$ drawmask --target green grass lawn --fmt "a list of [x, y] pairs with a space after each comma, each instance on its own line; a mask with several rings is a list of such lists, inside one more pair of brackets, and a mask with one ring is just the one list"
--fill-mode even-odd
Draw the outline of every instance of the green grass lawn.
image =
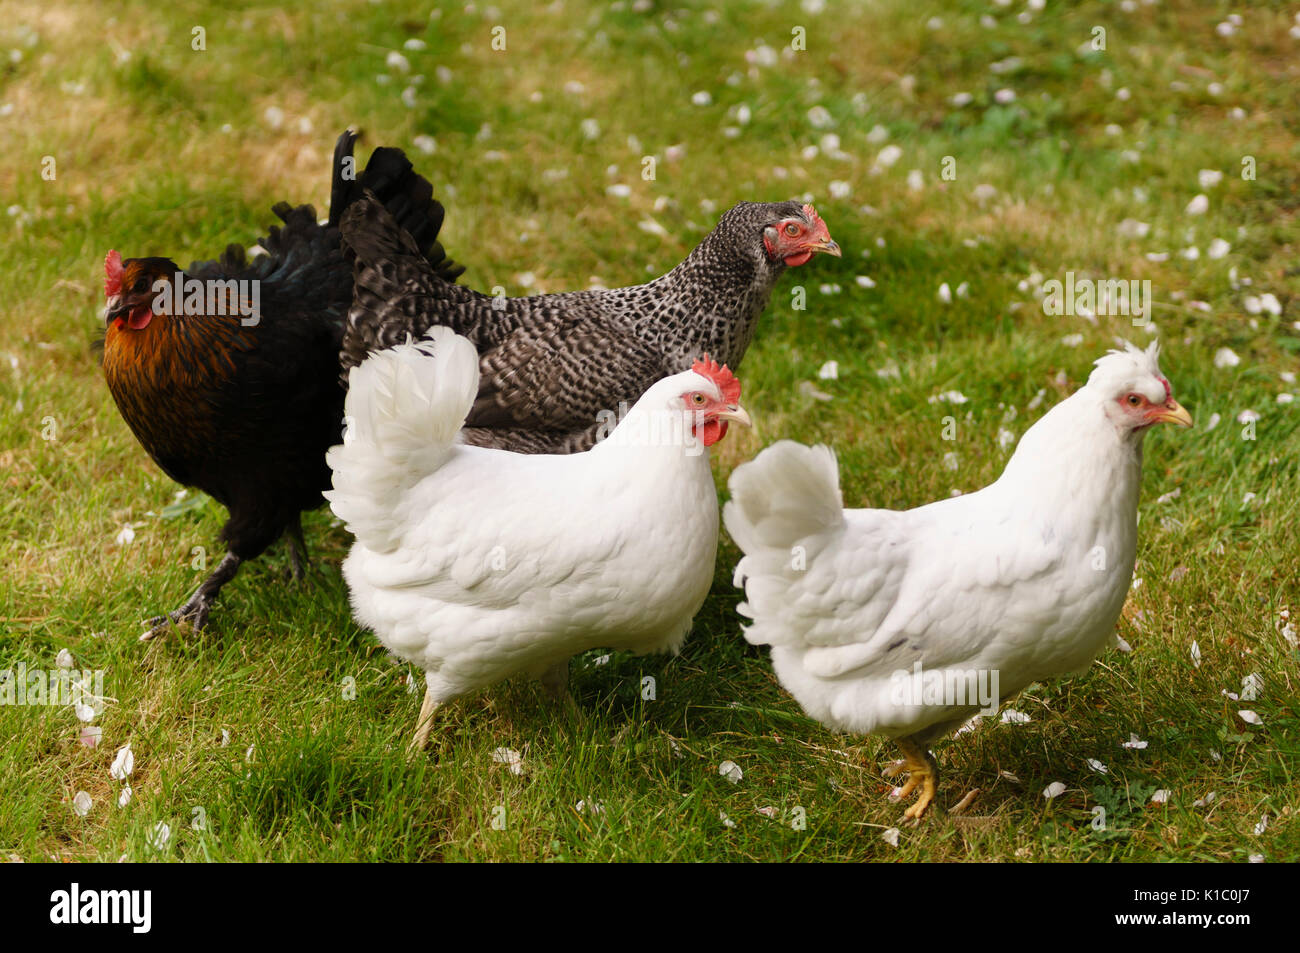
[[[869, 4], [702, 2], [471, 6], [338, 1], [287, 12], [269, 4], [117, 4], [0, 2], [0, 233], [6, 266], [0, 270], [0, 667], [53, 668], [60, 649], [106, 676], [101, 740], [87, 747], [71, 707], [0, 706], [0, 855], [35, 860], [1200, 860], [1300, 860], [1300, 657], [1282, 614], [1300, 615], [1300, 421], [1299, 382], [1300, 31], [1283, 4], [1236, 5], [1242, 23], [1216, 31], [1230, 7], [1196, 2], [1046, 4], [882, 0]], [[240, 572], [203, 633], [138, 643], [142, 619], [178, 605], [200, 580], [195, 547], [218, 559], [222, 508], [208, 500], [168, 509], [178, 489], [150, 462], [117, 414], [92, 355], [106, 251], [192, 260], [263, 234], [278, 199], [327, 205], [332, 142], [349, 123], [365, 129], [364, 147], [404, 147], [449, 207], [443, 240], [472, 287], [520, 293], [637, 283], [676, 264], [733, 202], [808, 197], [846, 252], [786, 274], [740, 373], [756, 429], [730, 434], [713, 455], [720, 495], [731, 468], [779, 437], [834, 445], [849, 505], [909, 507], [992, 482], [1024, 429], [1081, 382], [1117, 336], [1151, 340], [1125, 316], [1050, 316], [1039, 303], [1043, 281], [1075, 276], [1151, 280], [1164, 370], [1197, 423], [1189, 432], [1160, 427], [1147, 440], [1137, 577], [1118, 631], [1132, 651], [1107, 650], [1088, 673], [1037, 686], [1011, 703], [1028, 723], [991, 720], [939, 748], [942, 804], [982, 788], [968, 818], [935, 817], [888, 843], [901, 814], [880, 771], [896, 755], [884, 741], [833, 735], [805, 717], [740, 632], [731, 573], [738, 552], [724, 538], [714, 589], [680, 658], [587, 655], [574, 661], [572, 709], [520, 679], [444, 708], [427, 758], [405, 757], [423, 683], [351, 620], [339, 567], [350, 540], [324, 508], [306, 520], [314, 567], [306, 584], [291, 584], [282, 546]], [[135, 757], [127, 805], [109, 764], [127, 742]], [[1263, 681], [1254, 701], [1230, 700], [1252, 673]], [[522, 774], [493, 758], [498, 748], [520, 752]], [[744, 771], [738, 784], [718, 774], [727, 759]]]

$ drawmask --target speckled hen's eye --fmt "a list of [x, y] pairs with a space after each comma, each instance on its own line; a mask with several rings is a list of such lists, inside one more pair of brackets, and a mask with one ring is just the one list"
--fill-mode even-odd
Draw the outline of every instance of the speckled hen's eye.
[[797, 225], [793, 223], [788, 223], [785, 228], [786, 235], [793, 236], [797, 235], [799, 230]]

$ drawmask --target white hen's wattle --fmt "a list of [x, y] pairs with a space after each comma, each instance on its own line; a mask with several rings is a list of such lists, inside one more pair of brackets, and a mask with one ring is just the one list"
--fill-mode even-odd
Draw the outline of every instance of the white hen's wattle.
[[719, 509], [707, 451], [691, 434], [676, 398], [690, 389], [721, 395], [714, 381], [693, 371], [663, 379], [648, 390], [604, 441], [583, 454], [527, 455], [463, 445], [456, 438], [477, 391], [477, 354], [467, 339], [433, 327], [428, 341], [377, 352], [353, 370], [347, 403], [348, 438], [328, 453], [335, 488], [325, 495], [357, 540], [343, 566], [355, 613], [391, 651], [427, 672], [426, 713], [440, 703], [522, 672], [537, 675], [577, 653], [600, 646], [643, 652], [678, 650], [714, 578]]
[[[735, 574], [747, 597], [738, 610], [755, 621], [744, 632], [750, 643], [770, 645], [776, 676], [812, 717], [837, 730], [881, 734], [900, 741], [913, 774], [935, 767], [923, 746], [960, 725], [982, 707], [978, 686], [995, 684], [1005, 700], [1036, 680], [1084, 669], [1111, 639], [1132, 578], [1136, 549], [1143, 434], [1152, 421], [1191, 421], [1172, 399], [1156, 364], [1156, 348], [1143, 352], [1131, 347], [1100, 359], [1087, 385], [1047, 413], [1026, 432], [999, 480], [977, 492], [904, 511], [843, 509], [833, 451], [783, 440], [733, 472], [723, 519], [744, 554]], [[962, 685], [967, 697], [919, 697], [917, 671], [933, 685]]]

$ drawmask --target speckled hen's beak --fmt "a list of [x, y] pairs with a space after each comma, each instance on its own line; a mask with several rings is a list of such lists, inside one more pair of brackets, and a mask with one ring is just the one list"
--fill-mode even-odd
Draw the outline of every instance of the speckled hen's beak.
[[1152, 423], [1173, 423], [1185, 427], [1192, 427], [1193, 419], [1187, 410], [1171, 398], [1156, 412], [1151, 415]]
[[842, 257], [842, 251], [836, 242], [827, 237], [826, 239], [822, 240], [806, 245], [805, 248], [810, 251], [826, 253], [838, 257]]

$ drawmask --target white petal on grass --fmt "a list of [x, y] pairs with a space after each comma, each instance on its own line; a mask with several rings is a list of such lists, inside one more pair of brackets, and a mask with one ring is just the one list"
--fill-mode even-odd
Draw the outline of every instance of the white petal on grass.
[[150, 835], [149, 840], [150, 845], [157, 851], [161, 851], [166, 847], [170, 840], [171, 832], [170, 826], [164, 822], [159, 822], [153, 829]]
[[83, 790], [77, 792], [72, 801], [72, 806], [75, 813], [80, 817], [85, 817], [91, 809], [93, 805], [93, 801], [90, 795]]
[[1009, 104], [1015, 101], [1017, 97], [1015, 91], [1009, 88], [1003, 88], [996, 91], [994, 95], [994, 100], [999, 104]]
[[93, 748], [97, 747], [102, 737], [102, 728], [98, 726], [88, 725], [83, 725], [80, 730], [79, 735], [79, 741], [82, 745]]
[[123, 546], [131, 544], [135, 538], [135, 532], [133, 527], [129, 523], [124, 525], [115, 538], [116, 545]]
[[943, 458], [943, 464], [945, 468], [950, 471], [956, 471], [959, 467], [959, 458], [957, 453], [951, 451], [946, 453]]
[[134, 765], [134, 756], [129, 742], [117, 750], [113, 761], [110, 767], [110, 776], [116, 780], [124, 780], [133, 773]]
[[1002, 712], [1000, 719], [1000, 724], [1026, 724], [1031, 722], [1031, 717], [1025, 713], [1012, 709], [1008, 709]]
[[822, 402], [828, 402], [834, 400], [833, 395], [827, 393], [819, 389], [809, 381], [801, 381], [798, 390], [801, 395]]
[[819, 369], [817, 373], [818, 378], [824, 380], [837, 380], [839, 376], [839, 371], [838, 362], [833, 360], [827, 360]]
[[133, 795], [133, 791], [129, 784], [123, 785], [123, 787], [117, 799], [118, 808], [125, 808], [131, 800]]
[[55, 662], [57, 667], [61, 669], [71, 669], [74, 665], [74, 661], [73, 657], [67, 648], [61, 648], [57, 654]]
[[1093, 758], [1086, 759], [1087, 766], [1095, 773], [1104, 774], [1109, 774], [1109, 768], [1102, 762]]
[[1209, 205], [1209, 198], [1203, 193], [1199, 193], [1191, 199], [1185, 209], [1185, 213], [1189, 215], [1196, 216], [1203, 215], [1208, 211]]
[[1116, 646], [1118, 650], [1126, 654], [1132, 652], [1132, 646], [1123, 638], [1116, 635]]
[[[1266, 862], [1263, 854], [1257, 853], [1253, 853], [1248, 856], [1248, 862], [1253, 864]], [[1292, 27], [1292, 35], [1298, 39], [1300, 39], [1300, 27]]]
[[1214, 260], [1221, 259], [1225, 257], [1231, 250], [1231, 245], [1227, 241], [1220, 238], [1215, 238], [1211, 242], [1207, 251], [1207, 257]]
[[1201, 651], [1197, 641], [1193, 640], [1191, 644], [1190, 655], [1194, 665], [1194, 667], [1199, 668], [1201, 664]]
[[412, 141], [415, 148], [425, 155], [431, 155], [435, 153], [437, 148], [437, 143], [433, 136], [425, 134], [421, 134], [414, 137]]
[[1216, 792], [1210, 791], [1204, 797], [1193, 802], [1193, 807], [1205, 807], [1214, 801], [1216, 797]]
[[1261, 418], [1257, 411], [1251, 409], [1247, 409], [1240, 412], [1236, 418], [1239, 423], [1246, 424], [1257, 421]]
[[1259, 299], [1261, 309], [1271, 315], [1276, 317], [1282, 315], [1282, 307], [1278, 298], [1273, 293], [1263, 293]]
[[863, 275], [855, 276], [855, 281], [858, 286], [865, 289], [876, 288], [876, 282], [868, 276]]
[[733, 761], [729, 760], [724, 760], [718, 767], [718, 774], [734, 784], [739, 783], [743, 778], [743, 770]]
[[1254, 710], [1248, 709], [1243, 709], [1238, 711], [1238, 716], [1245, 722], [1249, 724], [1259, 726], [1263, 724], [1262, 718]]
[[1145, 740], [1141, 740], [1136, 734], [1130, 732], [1130, 738], [1127, 742], [1122, 742], [1121, 746], [1128, 749], [1139, 750], [1147, 749], [1149, 743]]
[[837, 199], [847, 199], [851, 194], [851, 187], [848, 182], [840, 180], [835, 180], [829, 183], [829, 192], [832, 198]]
[[1260, 836], [1267, 830], [1269, 822], [1269, 815], [1266, 813], [1261, 816], [1260, 821], [1253, 827], [1253, 834], [1256, 836]]
[[706, 107], [711, 105], [713, 101], [712, 95], [707, 91], [696, 91], [691, 98], [691, 102], [695, 105], [701, 107]]
[[898, 847], [900, 836], [900, 830], [894, 826], [883, 831], [881, 834], [882, 839], [892, 847]]
[[924, 188], [924, 176], [921, 170], [915, 169], [909, 171], [906, 181], [909, 189], [912, 191], [922, 191]]
[[1043, 790], [1043, 797], [1050, 800], [1064, 793], [1067, 789], [1065, 784], [1058, 781], [1053, 781]]
[[1201, 169], [1198, 173], [1198, 185], [1203, 190], [1208, 190], [1217, 186], [1223, 180], [1223, 174], [1220, 170], [1206, 169]]
[[1122, 220], [1117, 228], [1119, 235], [1126, 238], [1145, 238], [1150, 232], [1150, 224], [1131, 218], [1126, 218]]
[[1237, 367], [1241, 363], [1241, 359], [1232, 349], [1224, 347], [1217, 350], [1214, 357], [1214, 363], [1217, 368], [1223, 369]]
[[778, 812], [776, 808], [771, 806], [757, 807], [755, 812], [770, 819], [774, 819], [778, 816]]
[[894, 144], [890, 144], [881, 149], [878, 154], [875, 161], [876, 165], [885, 168], [890, 168], [901, 158], [903, 151], [900, 147]]
[[512, 774], [523, 775], [524, 767], [521, 754], [516, 750], [506, 747], [498, 747], [490, 754], [493, 762], [507, 765]]
[[948, 304], [952, 302], [952, 293], [948, 283], [944, 282], [939, 287], [937, 294], [937, 298], [941, 303]]
[[725, 828], [732, 829], [736, 827], [736, 822], [729, 817], [725, 812], [719, 811], [719, 819]]
[[1152, 794], [1151, 799], [1152, 803], [1162, 804], [1167, 802], [1172, 792], [1170, 789], [1158, 789]]
[[385, 65], [389, 68], [400, 72], [405, 73], [410, 71], [410, 61], [406, 56], [397, 51], [390, 51], [386, 57]]

